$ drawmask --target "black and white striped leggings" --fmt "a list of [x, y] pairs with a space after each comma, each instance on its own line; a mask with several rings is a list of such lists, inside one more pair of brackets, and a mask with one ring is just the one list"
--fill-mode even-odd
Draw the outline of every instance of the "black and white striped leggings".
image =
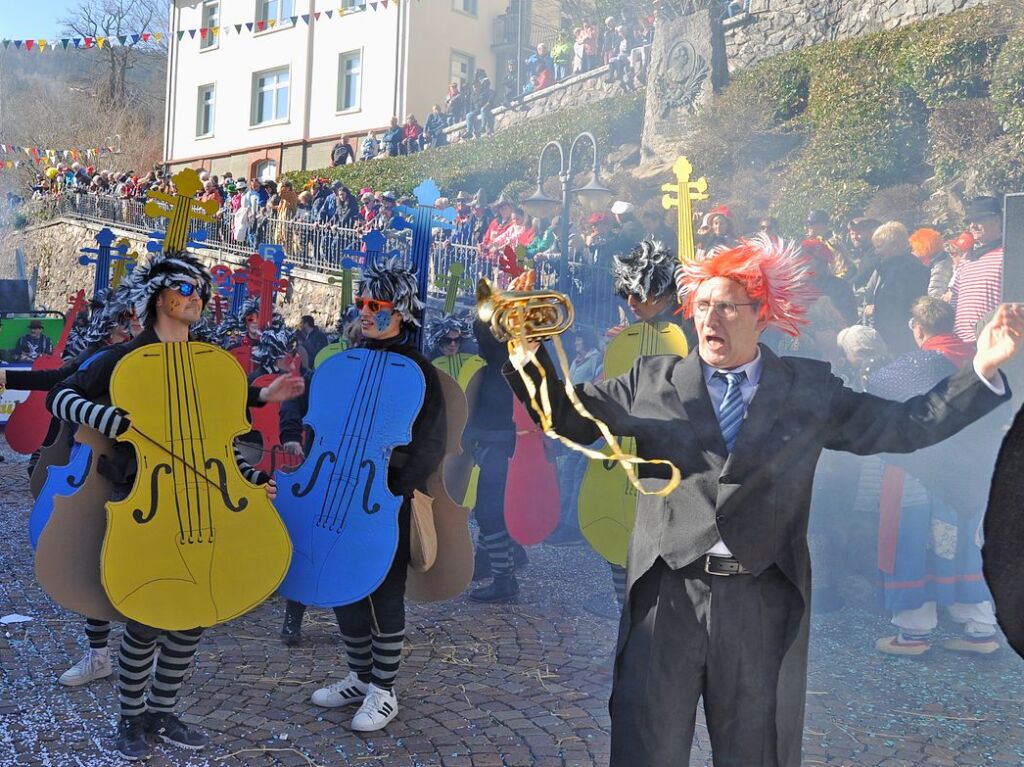
[[203, 630], [199, 628], [183, 631], [164, 631], [130, 621], [126, 626], [121, 640], [119, 658], [119, 698], [122, 716], [139, 716], [147, 710], [169, 712], [173, 710], [185, 676], [192, 664]]

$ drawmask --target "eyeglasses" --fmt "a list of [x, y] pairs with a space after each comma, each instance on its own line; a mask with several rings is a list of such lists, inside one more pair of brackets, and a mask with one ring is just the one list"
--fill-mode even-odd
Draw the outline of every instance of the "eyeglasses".
[[443, 344], [448, 345], [455, 344], [459, 344], [462, 340], [458, 337], [447, 337], [443, 339]]
[[394, 310], [394, 303], [375, 299], [366, 299], [359, 297], [354, 300], [355, 309], [361, 312], [365, 306], [371, 313], [375, 314], [385, 309], [390, 310]]
[[694, 302], [694, 309], [696, 314], [707, 315], [713, 309], [722, 318], [728, 320], [734, 319], [738, 314], [738, 308], [742, 306], [757, 306], [758, 302], [739, 303], [723, 301], [719, 302], [713, 302], [705, 300], [699, 300]]
[[195, 284], [188, 282], [182, 282], [172, 285], [171, 289], [175, 290], [182, 296], [187, 298], [192, 296], [194, 293], [199, 292], [200, 297], [205, 300], [208, 296], [208, 292], [204, 289], [199, 288]]

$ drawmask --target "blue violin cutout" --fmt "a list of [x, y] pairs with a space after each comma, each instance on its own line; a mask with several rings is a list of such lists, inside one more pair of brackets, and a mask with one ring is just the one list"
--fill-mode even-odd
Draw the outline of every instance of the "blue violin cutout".
[[398, 513], [403, 500], [391, 494], [387, 484], [388, 463], [392, 448], [410, 443], [412, 427], [425, 399], [425, 379], [416, 362], [400, 354], [366, 349], [353, 349], [330, 356], [316, 369], [310, 384], [310, 406], [305, 420], [316, 436], [306, 460], [296, 471], [274, 473], [279, 488], [275, 505], [292, 538], [293, 552], [290, 568], [278, 590], [286, 597], [312, 606], [333, 607], [358, 601], [374, 591], [387, 574], [398, 546]]
[[29, 539], [34, 550], [42, 533], [53, 512], [55, 496], [72, 495], [82, 486], [90, 471], [93, 451], [87, 446], [77, 442], [71, 448], [69, 463], [63, 466], [51, 466], [47, 468], [47, 476], [42, 489], [33, 506], [29, 520]]

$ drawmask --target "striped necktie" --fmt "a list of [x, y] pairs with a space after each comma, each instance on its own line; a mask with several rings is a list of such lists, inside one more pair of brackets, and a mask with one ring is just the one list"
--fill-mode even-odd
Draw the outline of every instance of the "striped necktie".
[[745, 413], [745, 408], [741, 392], [741, 386], [747, 377], [746, 372], [716, 372], [713, 376], [726, 381], [727, 388], [717, 414], [723, 438], [729, 454], [733, 452], [735, 442], [741, 428]]

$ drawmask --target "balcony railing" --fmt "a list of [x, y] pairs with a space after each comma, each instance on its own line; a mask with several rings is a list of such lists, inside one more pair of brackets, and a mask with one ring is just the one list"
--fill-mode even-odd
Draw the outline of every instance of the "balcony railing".
[[[315, 222], [262, 218], [240, 239], [234, 236], [232, 214], [226, 210], [214, 222], [200, 226], [197, 221], [192, 224], [194, 232], [204, 227], [209, 255], [230, 254], [236, 262], [253, 254], [261, 243], [282, 244], [293, 267], [325, 277], [341, 272], [343, 260], [363, 250], [362, 232], [356, 229]], [[54, 198], [28, 203], [24, 208], [35, 216], [62, 217], [108, 225], [146, 237], [163, 228], [163, 222], [147, 217], [142, 200], [69, 193]], [[618, 322], [618, 302], [613, 296], [611, 272], [608, 268], [574, 260], [570, 265], [572, 281], [571, 296], [579, 322], [595, 328], [604, 328]], [[454, 263], [462, 264], [465, 274], [473, 278], [486, 277], [504, 288], [510, 278], [498, 269], [497, 260], [478, 246], [455, 243], [437, 231], [430, 253], [429, 280], [429, 299], [442, 300], [445, 294], [445, 277]], [[559, 253], [550, 253], [538, 259], [542, 288], [558, 288]], [[386, 232], [387, 250], [408, 258], [410, 249], [408, 233]], [[458, 304], [468, 310], [473, 302], [472, 291], [463, 286]]]

